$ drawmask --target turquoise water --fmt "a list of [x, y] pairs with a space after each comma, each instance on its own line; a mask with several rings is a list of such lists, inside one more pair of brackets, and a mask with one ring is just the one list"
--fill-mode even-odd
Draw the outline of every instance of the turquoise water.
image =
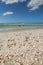
[[35, 29], [43, 29], [43, 24], [0, 24], [0, 32], [3, 32], [1, 33], [5, 32], [9, 32], [21, 30], [26, 30], [30, 29], [28, 30]]
[[43, 24], [0, 24], [0, 29], [3, 28], [30, 28], [28, 29], [32, 28], [30, 29], [34, 28], [32, 29], [36, 28], [38, 29], [39, 27], [39, 29], [42, 28], [43, 30]]

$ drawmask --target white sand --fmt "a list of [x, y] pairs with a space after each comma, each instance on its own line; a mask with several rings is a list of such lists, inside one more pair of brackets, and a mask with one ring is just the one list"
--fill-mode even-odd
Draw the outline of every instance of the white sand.
[[43, 65], [43, 29], [34, 29], [36, 30], [31, 30], [19, 31], [13, 32], [15, 31], [11, 32], [8, 32], [0, 33], [0, 65]]

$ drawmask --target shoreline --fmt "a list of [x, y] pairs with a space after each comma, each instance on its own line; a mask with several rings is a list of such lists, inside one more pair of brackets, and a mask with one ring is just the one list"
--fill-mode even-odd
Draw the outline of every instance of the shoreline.
[[18, 25], [13, 26], [11, 25], [10, 27], [10, 24], [8, 28], [8, 25], [6, 28], [6, 25], [2, 26], [2, 28], [0, 28], [0, 32], [7, 32], [16, 31], [20, 31], [25, 30], [23, 31], [27, 30], [31, 30], [42, 29], [43, 31], [43, 25], [41, 24], [42, 25], [36, 24], [38, 25], [34, 24], [36, 25], [31, 24], [33, 25], [27, 25], [29, 26], [25, 25], [20, 25], [16, 26]]
[[13, 32], [22, 31], [33, 30], [43, 30], [43, 28], [2, 28], [0, 29], [0, 33], [3, 32]]

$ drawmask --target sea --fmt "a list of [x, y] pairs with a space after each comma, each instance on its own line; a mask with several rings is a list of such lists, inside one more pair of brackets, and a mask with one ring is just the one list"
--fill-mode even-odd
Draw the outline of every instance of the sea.
[[20, 24], [8, 23], [0, 23], [0, 32], [7, 31], [14, 31], [19, 30], [23, 30], [27, 29], [25, 30], [30, 29], [28, 30], [33, 29], [43, 29], [43, 24], [26, 24], [22, 23], [24, 24]]

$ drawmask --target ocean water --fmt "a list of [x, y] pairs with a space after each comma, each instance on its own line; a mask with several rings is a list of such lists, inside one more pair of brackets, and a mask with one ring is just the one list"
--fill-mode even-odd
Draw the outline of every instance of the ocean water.
[[15, 27], [15, 26], [18, 27], [43, 27], [43, 24], [16, 24], [12, 23], [14, 24], [10, 24], [6, 23], [8, 24], [2, 23], [4, 24], [0, 24], [0, 28], [1, 28], [5, 27], [3, 28]]
[[3, 23], [5, 24], [0, 24], [0, 29], [3, 28], [17, 28], [15, 27], [20, 28], [30, 28], [28, 29], [32, 28], [34, 29], [35, 28], [40, 28], [38, 29], [43, 28], [43, 24], [7, 24]]
[[27, 30], [30, 29], [28, 30], [35, 29], [43, 29], [43, 24], [0, 24], [0, 32], [7, 32], [11, 31], [9, 32], [14, 31], [23, 30]]

